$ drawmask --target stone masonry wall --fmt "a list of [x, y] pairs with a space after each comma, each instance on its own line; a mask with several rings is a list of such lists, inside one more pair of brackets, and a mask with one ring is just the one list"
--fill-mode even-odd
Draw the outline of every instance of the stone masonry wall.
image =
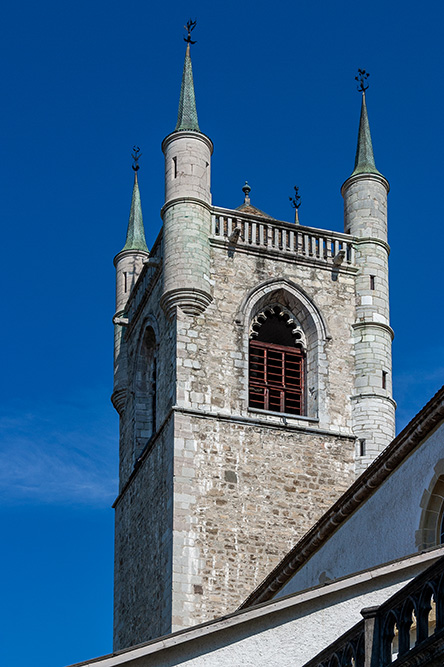
[[173, 421], [172, 416], [154, 443], [151, 451], [140, 467], [137, 474], [117, 503], [115, 514], [115, 570], [114, 593], [114, 649], [116, 650], [143, 642], [171, 631], [172, 546], [173, 502]]
[[173, 631], [232, 612], [262, 580], [266, 575], [353, 481], [354, 439], [291, 430], [285, 431], [264, 423], [244, 423], [214, 418], [204, 418], [183, 414], [176, 418], [176, 432], [181, 438], [176, 437], [174, 499], [173, 614]]
[[[345, 270], [340, 272], [307, 263], [283, 260], [277, 256], [233, 251], [226, 246], [215, 244], [212, 249], [212, 279], [214, 283], [214, 300], [201, 317], [189, 317], [177, 311], [177, 401], [174, 475], [173, 630], [199, 623], [234, 610], [289, 549], [348, 487], [354, 478], [355, 439], [351, 431], [351, 397], [354, 389], [354, 367], [352, 325], [355, 318], [355, 273]], [[248, 318], [242, 319], [242, 306], [253, 289], [278, 277], [280, 281], [274, 297], [272, 281], [269, 286], [269, 299], [286, 298], [281, 286], [287, 281], [298, 288], [322, 315], [327, 333], [319, 360], [318, 419], [286, 418], [286, 424], [279, 414], [259, 413], [248, 408]]]
[[[126, 332], [128, 363], [128, 393], [124, 411], [120, 420], [120, 496], [115, 507], [115, 554], [114, 649], [123, 648], [169, 632], [171, 628], [173, 477], [174, 416], [171, 411], [175, 398], [176, 329], [174, 324], [168, 321], [159, 305], [161, 281], [154, 278], [150, 297], [139, 316], [130, 323], [131, 329]], [[138, 364], [137, 360], [146, 327], [152, 327], [156, 335], [157, 377], [156, 406], [156, 420], [157, 434], [152, 440], [146, 439], [147, 450], [139, 463], [136, 458], [142, 453], [136, 447], [136, 434], [140, 432], [135, 424], [137, 395], [136, 388]]]
[[[177, 404], [182, 407], [228, 414], [252, 414], [248, 407], [248, 321], [236, 322], [245, 299], [253, 289], [277, 278], [295, 285], [308, 297], [321, 314], [326, 326], [327, 335], [323, 345], [323, 356], [318, 361], [322, 371], [322, 384], [319, 388], [318, 407], [319, 426], [349, 435], [351, 427], [351, 411], [349, 398], [354, 392], [354, 354], [352, 325], [355, 320], [355, 273], [345, 271], [336, 273], [330, 268], [279, 259], [270, 255], [239, 252], [232, 253], [228, 247], [213, 246], [211, 279], [214, 283], [214, 300], [201, 317], [188, 317], [179, 311], [177, 329]], [[268, 287], [272, 300], [274, 287], [272, 281]], [[282, 291], [277, 283], [276, 289], [278, 301]]]
[[120, 461], [119, 476], [121, 489], [126, 482], [133, 469], [140, 450], [136, 443], [137, 430], [135, 420], [137, 409], [137, 374], [140, 370], [140, 364], [138, 360], [145, 330], [149, 327], [153, 328], [156, 338], [157, 383], [156, 392], [156, 417], [157, 429], [162, 424], [175, 401], [176, 332], [175, 327], [166, 317], [159, 304], [162, 287], [161, 280], [157, 279], [154, 283], [150, 298], [136, 320], [131, 323], [131, 329], [125, 333], [128, 375], [127, 384], [128, 388], [125, 409], [120, 421]]

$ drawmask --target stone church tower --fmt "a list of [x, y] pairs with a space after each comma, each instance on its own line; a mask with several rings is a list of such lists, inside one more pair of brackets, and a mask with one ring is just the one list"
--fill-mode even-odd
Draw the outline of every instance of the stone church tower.
[[120, 489], [116, 500], [115, 585], [115, 649], [122, 648], [232, 612], [295, 543], [304, 534], [394, 436], [394, 405], [391, 382], [391, 330], [389, 323], [386, 204], [388, 183], [375, 167], [364, 94], [354, 172], [341, 187], [345, 204], [345, 232], [340, 233], [275, 220], [252, 205], [248, 185], [244, 186], [245, 202], [234, 211], [211, 204], [211, 141], [198, 127], [189, 44], [185, 56], [177, 126], [161, 145], [165, 156], [165, 203], [162, 209], [163, 228], [149, 253], [145, 241], [136, 170], [126, 246], [115, 258], [117, 277], [117, 309], [115, 317], [115, 384], [112, 400], [120, 416]]

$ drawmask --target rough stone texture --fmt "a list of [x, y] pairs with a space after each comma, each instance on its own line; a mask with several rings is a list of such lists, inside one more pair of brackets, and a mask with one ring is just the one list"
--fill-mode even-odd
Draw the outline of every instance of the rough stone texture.
[[357, 465], [358, 472], [362, 471], [395, 436], [395, 404], [392, 398], [392, 368], [391, 347], [393, 334], [389, 326], [389, 303], [387, 225], [387, 200], [388, 184], [384, 177], [370, 174], [362, 174], [351, 178], [343, 185], [345, 230], [356, 237], [356, 263], [360, 270], [356, 276], [356, 323], [354, 327], [355, 351], [355, 391], [352, 399], [353, 431], [362, 443], [364, 453]]
[[[127, 383], [128, 389], [120, 421], [120, 437], [119, 496], [116, 503], [115, 530], [115, 588], [114, 611], [114, 645], [116, 649], [143, 641], [150, 637], [169, 632], [171, 627], [171, 592], [173, 533], [173, 465], [174, 425], [171, 411], [175, 390], [175, 360], [176, 348], [175, 329], [169, 325], [159, 303], [161, 288], [159, 274], [151, 275], [151, 298], [146, 309], [139, 309], [122, 335], [125, 345], [120, 349], [126, 353], [128, 373]], [[145, 452], [141, 451], [139, 440], [141, 424], [137, 423], [138, 401], [137, 387], [141, 369], [138, 361], [144, 333], [149, 327], [156, 335], [157, 385], [155, 410], [156, 434], [146, 438]], [[138, 280], [143, 282], [151, 269], [145, 268]]]
[[173, 590], [173, 631], [220, 616], [234, 610], [280, 559], [347, 487], [353, 479], [353, 439], [302, 433], [268, 425], [237, 423], [233, 421], [182, 414], [178, 419], [184, 438], [176, 438], [175, 462]]
[[[233, 611], [279, 560], [353, 481], [356, 469], [370, 461], [391, 438], [394, 407], [391, 397], [390, 330], [388, 326], [388, 298], [385, 199], [381, 177], [371, 177], [369, 185], [356, 176], [345, 193], [347, 225], [357, 243], [357, 266], [324, 256], [320, 240], [310, 256], [289, 255], [272, 247], [242, 245], [210, 234], [210, 191], [201, 157], [210, 156], [209, 140], [189, 135], [165, 139], [166, 185], [163, 238], [153, 256], [164, 263], [143, 268], [125, 309], [129, 322], [124, 338], [127, 397], [121, 414], [120, 493], [116, 506], [116, 569], [115, 648], [122, 648]], [[248, 409], [248, 360], [250, 323], [264, 308], [278, 303], [294, 316], [306, 339], [306, 412], [300, 417]], [[146, 405], [154, 355], [157, 362], [155, 420]], [[141, 352], [147, 333], [156, 339], [155, 355]], [[355, 436], [367, 439], [367, 453], [361, 457]], [[279, 223], [270, 220], [270, 233], [279, 236]], [[381, 384], [381, 370], [387, 370], [385, 390]], [[361, 218], [365, 234], [356, 233]], [[176, 176], [173, 157], [180, 157]], [[370, 287], [370, 275], [375, 276], [375, 290]], [[143, 449], [144, 433], [149, 441]]]
[[171, 418], [160, 435], [153, 444], [152, 449], [132, 482], [121, 497], [116, 506], [114, 608], [114, 649], [139, 643], [151, 637], [169, 633], [171, 626], [171, 594], [173, 518], [173, 421]]
[[175, 306], [180, 306], [187, 312], [194, 314], [202, 312], [211, 299], [211, 286], [209, 282], [210, 261], [208, 240], [211, 220], [210, 205], [211, 201], [210, 178], [212, 143], [206, 136], [195, 132], [175, 132], [167, 137], [163, 143], [165, 158], [165, 205], [163, 209], [164, 235], [163, 304], [168, 314], [171, 315]]

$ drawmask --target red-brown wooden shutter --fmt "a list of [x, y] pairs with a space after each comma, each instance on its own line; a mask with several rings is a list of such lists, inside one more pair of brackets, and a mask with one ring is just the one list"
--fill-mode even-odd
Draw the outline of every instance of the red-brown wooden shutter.
[[255, 341], [250, 341], [250, 366], [249, 403], [250, 407], [278, 412], [283, 412], [300, 415], [304, 412], [303, 398], [304, 392], [304, 358], [302, 353], [299, 349]]

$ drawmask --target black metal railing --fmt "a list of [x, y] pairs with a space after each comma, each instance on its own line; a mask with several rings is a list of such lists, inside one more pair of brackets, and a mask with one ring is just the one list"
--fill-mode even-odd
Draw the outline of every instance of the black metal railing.
[[361, 613], [365, 619], [356, 625], [307, 663], [303, 667], [360, 667], [375, 666], [380, 667], [397, 666], [444, 664], [444, 556], [395, 594], [379, 607], [364, 609]]

